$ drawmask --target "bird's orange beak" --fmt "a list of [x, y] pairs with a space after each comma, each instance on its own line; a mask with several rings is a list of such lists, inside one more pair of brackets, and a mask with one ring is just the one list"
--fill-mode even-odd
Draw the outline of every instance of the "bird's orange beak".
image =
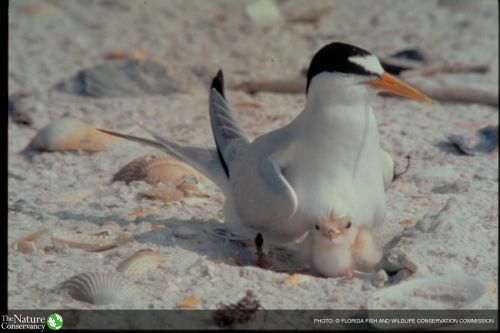
[[364, 82], [375, 88], [400, 96], [428, 103], [432, 103], [432, 100], [414, 88], [391, 75], [387, 73], [383, 73], [379, 79], [366, 81]]

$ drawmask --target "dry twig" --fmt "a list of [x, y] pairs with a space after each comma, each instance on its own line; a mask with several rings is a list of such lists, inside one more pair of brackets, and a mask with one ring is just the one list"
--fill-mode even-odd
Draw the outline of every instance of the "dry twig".
[[[443, 101], [448, 101], [466, 103], [476, 103], [498, 106], [498, 91], [489, 91], [465, 87], [449, 86], [442, 87], [436, 86], [429, 86], [416, 83], [412, 83], [412, 86], [420, 91], [432, 99]], [[233, 88], [237, 90], [242, 90], [252, 94], [259, 92], [287, 93], [292, 94], [305, 92], [305, 79], [300, 79], [268, 80], [262, 79], [245, 81], [235, 85]]]
[[432, 65], [422, 67], [417, 69], [408, 70], [401, 73], [401, 77], [405, 79], [412, 77], [419, 76], [430, 76], [439, 73], [470, 73], [468, 72], [484, 73], [488, 70], [489, 66], [484, 64], [430, 64]]

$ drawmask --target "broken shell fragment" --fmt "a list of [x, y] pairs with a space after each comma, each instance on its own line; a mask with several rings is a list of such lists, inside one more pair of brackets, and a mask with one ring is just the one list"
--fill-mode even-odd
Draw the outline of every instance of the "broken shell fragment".
[[71, 297], [83, 301], [93, 304], [101, 305], [106, 304], [117, 303], [131, 299], [137, 294], [137, 289], [133, 284], [124, 278], [116, 274], [97, 272], [89, 272], [76, 275], [65, 281], [62, 286], [63, 289], [68, 291]]
[[185, 184], [180, 184], [175, 187], [183, 193], [185, 197], [191, 197], [206, 198], [210, 196], [202, 192], [195, 186], [191, 184], [189, 184], [183, 183]]
[[483, 296], [486, 289], [484, 283], [472, 277], [462, 275], [446, 275], [441, 276], [422, 278], [418, 278], [404, 282], [391, 287], [380, 289], [371, 294], [368, 304], [368, 310], [385, 309], [454, 309], [467, 308]]
[[140, 192], [139, 195], [140, 197], [152, 200], [157, 200], [162, 201], [166, 203], [180, 200], [184, 197], [183, 193], [172, 186], [163, 186], [159, 187], [153, 188], [144, 192]]
[[160, 182], [176, 182], [185, 177], [194, 177], [198, 180], [202, 180], [202, 175], [194, 169], [185, 163], [179, 161], [167, 155], [146, 155], [136, 159], [127, 164], [114, 175], [112, 181], [123, 181], [127, 183], [133, 181], [142, 180], [150, 184], [156, 184]]
[[120, 244], [129, 239], [132, 235], [128, 232], [123, 232], [115, 236], [107, 234], [89, 235], [74, 232], [62, 231], [57, 231], [52, 233], [52, 241], [54, 245], [65, 245], [71, 248], [77, 248], [89, 251], [101, 251], [115, 247]]
[[200, 303], [200, 299], [195, 296], [190, 296], [185, 298], [179, 303], [178, 307], [182, 309], [193, 309], [197, 307]]
[[290, 285], [296, 285], [308, 280], [309, 278], [310, 277], [303, 274], [295, 273], [296, 274], [289, 275], [284, 281], [285, 284]]
[[36, 240], [48, 232], [48, 229], [42, 229], [30, 235], [29, 235], [22, 238], [17, 242], [17, 250], [23, 253], [34, 253], [38, 251], [36, 244]]
[[138, 275], [147, 273], [153, 269], [157, 268], [160, 264], [164, 262], [164, 256], [157, 252], [147, 249], [141, 250], [135, 253], [131, 256], [121, 262], [117, 267], [117, 271], [118, 271], [127, 275]]
[[93, 125], [87, 122], [78, 119], [68, 118], [63, 118], [55, 121], [42, 128], [30, 142], [25, 150], [59, 151], [72, 150], [98, 151], [108, 149], [112, 143], [119, 139], [95, 129]]
[[23, 240], [19, 240], [17, 243], [17, 250], [23, 253], [34, 253], [38, 251], [38, 250], [35, 243], [31, 241]]
[[88, 188], [90, 189], [85, 189], [69, 193], [66, 193], [49, 198], [36, 200], [35, 203], [39, 205], [46, 204], [55, 204], [69, 202], [77, 202], [82, 200], [96, 193], [96, 188]]

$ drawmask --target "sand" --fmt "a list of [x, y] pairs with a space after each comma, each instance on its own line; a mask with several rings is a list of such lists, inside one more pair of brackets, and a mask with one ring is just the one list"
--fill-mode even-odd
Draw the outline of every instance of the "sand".
[[[32, 126], [22, 126], [8, 120], [8, 308], [13, 309], [91, 309], [112, 308], [169, 309], [181, 307], [187, 297], [194, 296], [193, 308], [215, 310], [220, 303], [236, 303], [250, 289], [265, 309], [358, 309], [366, 306], [373, 292], [386, 286], [371, 284], [358, 277], [351, 280], [316, 276], [290, 250], [267, 244], [265, 249], [285, 272], [255, 267], [253, 243], [224, 240], [214, 230], [223, 229], [222, 193], [207, 180], [198, 186], [209, 198], [186, 198], [179, 202], [164, 203], [136, 197], [153, 186], [142, 182], [110, 183], [112, 176], [123, 166], [137, 157], [159, 151], [123, 141], [106, 151], [37, 153], [30, 160], [18, 154], [38, 131], [52, 121], [68, 116], [85, 120], [104, 128], [121, 131], [130, 129], [136, 121], [188, 144], [213, 146], [207, 106], [208, 80], [221, 67], [228, 83], [255, 78], [298, 77], [318, 48], [336, 39], [361, 46], [380, 56], [405, 48], [422, 48], [435, 61], [490, 64], [487, 73], [447, 74], [415, 78], [413, 82], [467, 86], [490, 90], [498, 89], [498, 10], [496, 1], [314, 1], [315, 8], [332, 3], [332, 12], [316, 24], [279, 21], [269, 26], [258, 25], [245, 14], [245, 6], [253, 1], [13, 1], [9, 5], [9, 95], [20, 91], [29, 94]], [[498, 150], [469, 157], [441, 144], [450, 133], [478, 139], [477, 129], [490, 125], [498, 126], [498, 107], [448, 102], [425, 104], [394, 98], [376, 97], [373, 102], [379, 126], [381, 143], [402, 170], [408, 152], [412, 158], [409, 171], [387, 190], [387, 221], [373, 233], [381, 247], [428, 215], [437, 214], [452, 197], [454, 203], [437, 229], [413, 228], [398, 244], [419, 267], [410, 279], [448, 274], [472, 276], [486, 284], [486, 293], [473, 307], [497, 310], [498, 248]], [[157, 96], [99, 98], [76, 96], [56, 91], [53, 86], [82, 70], [102, 63], [107, 52], [143, 50], [177, 68], [187, 78], [189, 92]], [[57, 287], [71, 276], [84, 272], [113, 272], [122, 260], [143, 248], [162, 253], [165, 262], [145, 276], [128, 277], [140, 291], [126, 303], [95, 305], [73, 299]], [[253, 96], [228, 88], [227, 96], [241, 125], [254, 137], [288, 123], [303, 109], [305, 95], [262, 93]], [[19, 239], [41, 229], [99, 233], [107, 221], [114, 221], [133, 235], [129, 241], [100, 253], [52, 245], [49, 235], [41, 236], [37, 253], [20, 253], [15, 245]], [[275, 1], [284, 17], [296, 16], [311, 6], [311, 1]], [[204, 80], [191, 73], [192, 67], [207, 75]], [[305, 274], [306, 278], [288, 278], [294, 271]], [[182, 233], [175, 235], [181, 225], [190, 229]], [[140, 129], [131, 129], [131, 134], [145, 135]], [[412, 298], [406, 299], [405, 308], [412, 308]], [[151, 225], [166, 226], [152, 232]]]

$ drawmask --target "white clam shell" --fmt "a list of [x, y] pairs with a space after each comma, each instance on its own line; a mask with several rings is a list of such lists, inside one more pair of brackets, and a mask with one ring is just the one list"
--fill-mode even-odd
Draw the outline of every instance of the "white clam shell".
[[484, 283], [474, 278], [463, 275], [447, 275], [443, 276], [418, 278], [389, 287], [380, 289], [372, 293], [368, 305], [368, 310], [411, 309], [456, 309], [467, 308], [482, 297], [485, 292], [485, 287]]
[[86, 272], [74, 276], [64, 282], [62, 286], [63, 289], [68, 291], [71, 297], [79, 300], [98, 305], [118, 303], [132, 299], [137, 296], [137, 289], [132, 283], [117, 274], [98, 272]]
[[157, 268], [165, 260], [164, 256], [157, 252], [149, 249], [144, 249], [146, 250], [141, 250], [135, 253], [131, 256], [122, 261], [117, 267], [117, 271], [118, 271], [127, 275], [138, 275], [147, 273], [153, 269]]
[[42, 128], [30, 142], [26, 148], [30, 149], [50, 151], [78, 150], [97, 151], [108, 149], [110, 144], [119, 139], [95, 129], [93, 125], [87, 122], [78, 119], [68, 118], [64, 118], [55, 121]]

